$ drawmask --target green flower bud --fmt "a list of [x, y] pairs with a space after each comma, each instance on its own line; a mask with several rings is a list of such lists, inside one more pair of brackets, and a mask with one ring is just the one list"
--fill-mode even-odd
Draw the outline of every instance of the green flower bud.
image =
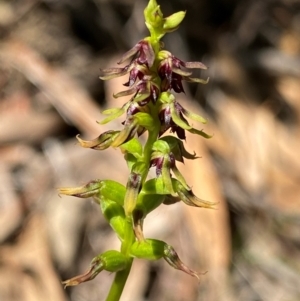
[[177, 29], [180, 23], [181, 23], [185, 16], [186, 12], [182, 11], [175, 13], [168, 17], [164, 19], [164, 23], [163, 28], [165, 31], [166, 32], [171, 32]]
[[126, 189], [123, 185], [115, 181], [111, 180], [93, 180], [85, 185], [78, 187], [63, 187], [58, 189], [60, 195], [61, 194], [83, 198], [95, 197], [97, 201], [102, 198], [110, 199], [110, 200], [115, 202], [123, 206]]
[[110, 250], [108, 251], [107, 251], [100, 256], [103, 263], [104, 269], [105, 270], [111, 272], [117, 272], [125, 269], [127, 265], [128, 261], [127, 257], [123, 254], [118, 251], [114, 250]]
[[141, 242], [135, 242], [131, 247], [130, 252], [130, 256], [137, 258], [151, 260], [157, 260], [163, 258], [167, 261], [168, 264], [174, 268], [182, 271], [190, 275], [199, 279], [199, 275], [204, 274], [192, 270], [185, 266], [178, 256], [178, 255], [172, 246], [169, 245], [162, 241], [154, 239], [147, 239]]
[[146, 240], [139, 242], [135, 242], [131, 247], [130, 251], [130, 255], [137, 258], [151, 260], [157, 260], [163, 257], [165, 251], [166, 243], [162, 241], [154, 239], [146, 239]]
[[98, 180], [94, 180], [92, 181], [91, 181], [85, 185], [78, 187], [62, 187], [58, 189], [59, 194], [67, 195], [69, 196], [73, 196], [81, 198], [88, 198], [99, 194], [101, 186], [103, 182], [104, 181]]
[[[152, 35], [156, 35], [157, 33], [158, 37], [156, 38], [160, 39], [163, 35], [163, 34], [162, 29], [164, 21], [162, 12], [161, 11], [160, 7], [157, 3], [156, 0], [150, 0], [147, 6], [144, 11], [145, 23], [147, 27], [151, 34]], [[158, 34], [162, 34], [160, 37]]]
[[111, 250], [95, 257], [92, 261], [89, 269], [85, 273], [64, 281], [61, 283], [65, 285], [65, 289], [68, 286], [75, 286], [84, 282], [89, 281], [93, 279], [103, 270], [111, 272], [117, 272], [126, 268], [127, 264], [127, 258], [123, 254], [115, 250]]

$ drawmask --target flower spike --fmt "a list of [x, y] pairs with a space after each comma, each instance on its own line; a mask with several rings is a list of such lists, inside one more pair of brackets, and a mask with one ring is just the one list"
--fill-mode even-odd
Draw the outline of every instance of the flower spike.
[[[117, 130], [109, 130], [100, 134], [97, 138], [90, 140], [84, 140], [77, 136], [77, 140], [82, 147], [98, 150], [104, 150], [110, 147], [120, 148], [128, 167], [128, 176], [126, 186], [112, 180], [95, 180], [79, 187], [64, 187], [59, 189], [58, 193], [81, 198], [93, 198], [100, 208], [101, 212], [120, 241], [120, 251], [111, 250], [94, 257], [87, 272], [62, 282], [66, 286], [74, 286], [93, 279], [103, 270], [117, 273], [112, 287], [106, 300], [115, 301], [119, 300], [134, 258], [140, 258], [150, 260], [157, 260], [162, 258], [172, 267], [199, 279], [200, 274], [184, 265], [173, 248], [165, 242], [144, 237], [143, 226], [147, 215], [162, 204], [171, 205], [181, 201], [190, 206], [204, 208], [215, 208], [216, 203], [199, 199], [194, 193], [177, 167], [178, 162], [184, 163], [184, 160], [198, 158], [195, 153], [188, 152], [183, 145], [186, 135], [185, 131], [208, 138], [212, 137], [200, 130], [193, 127], [193, 121], [205, 124], [207, 119], [184, 108], [176, 98], [174, 94], [184, 92], [183, 81], [206, 84], [208, 80], [193, 77], [194, 68], [204, 70], [208, 68], [201, 62], [186, 62], [178, 58], [168, 51], [163, 49], [164, 45], [161, 39], [165, 34], [176, 30], [186, 15], [184, 11], [177, 12], [167, 17], [163, 16], [161, 9], [156, 0], [149, 0], [148, 4], [144, 11], [145, 23], [151, 35], [141, 40], [121, 57], [117, 67], [101, 69], [100, 80], [108, 80], [123, 76], [128, 76], [123, 85], [127, 88], [121, 91], [117, 91], [112, 95], [118, 99], [128, 95], [130, 99], [118, 107], [103, 111], [104, 119], [98, 123], [102, 125], [125, 115], [120, 125], [121, 129]], [[156, 177], [148, 173], [151, 167], [155, 168]], [[164, 135], [169, 130], [178, 136]], [[144, 132], [146, 137], [139, 138]]]

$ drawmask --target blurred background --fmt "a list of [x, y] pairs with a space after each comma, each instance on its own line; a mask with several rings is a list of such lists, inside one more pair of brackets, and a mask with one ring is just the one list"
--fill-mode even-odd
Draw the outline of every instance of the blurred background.
[[[198, 196], [219, 203], [217, 211], [190, 208], [182, 204], [163, 206], [148, 216], [145, 222], [146, 236], [164, 240], [174, 246], [183, 261], [193, 269], [207, 273], [197, 280], [168, 266], [164, 261], [151, 262], [136, 260], [121, 301], [201, 301], [300, 301], [300, 295], [300, 64], [300, 2], [296, 0], [213, 0], [176, 0], [170, 1], [160, 0], [164, 16], [184, 9], [188, 12], [179, 30], [165, 37], [165, 47], [183, 60], [204, 62], [210, 69], [194, 76], [211, 79], [207, 85], [188, 84], [185, 88], [186, 93], [177, 97], [186, 108], [196, 111], [208, 119], [210, 124], [204, 126], [205, 131], [214, 135], [210, 140], [187, 136], [187, 148], [202, 158], [178, 166]], [[104, 300], [113, 278], [112, 274], [104, 272], [92, 281], [64, 290], [60, 282], [85, 271], [93, 257], [106, 250], [119, 248], [119, 244], [94, 201], [58, 196], [56, 188], [62, 186], [79, 186], [93, 179], [109, 178], [126, 183], [128, 173], [119, 150], [92, 151], [80, 148], [74, 136], [79, 133], [84, 139], [91, 139], [108, 129], [121, 127], [121, 119], [101, 127], [95, 122], [102, 119], [101, 109], [123, 105], [124, 99], [113, 100], [112, 93], [119, 91], [126, 79], [118, 79], [103, 83], [99, 80], [100, 68], [115, 66], [121, 55], [148, 34], [144, 26], [143, 9], [148, 3], [143, 0], [0, 0], [0, 262], [0, 301], [97, 301]]]

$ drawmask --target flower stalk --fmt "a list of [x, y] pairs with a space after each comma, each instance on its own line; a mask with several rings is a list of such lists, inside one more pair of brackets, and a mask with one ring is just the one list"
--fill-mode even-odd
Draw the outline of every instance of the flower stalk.
[[[94, 180], [81, 187], [71, 188], [60, 188], [58, 193], [83, 198], [93, 197], [100, 206], [102, 213], [120, 240], [120, 250], [111, 250], [97, 256], [93, 259], [89, 268], [84, 274], [77, 276], [63, 282], [64, 286], [73, 286], [94, 279], [98, 273], [104, 270], [117, 273], [108, 295], [105, 301], [118, 301], [121, 295], [131, 268], [134, 258], [153, 260], [165, 259], [169, 265], [199, 279], [200, 273], [194, 271], [185, 266], [179, 258], [173, 247], [164, 242], [153, 239], [145, 238], [143, 232], [143, 222], [149, 213], [162, 204], [170, 205], [180, 201], [190, 206], [206, 208], [214, 208], [215, 203], [199, 199], [195, 196], [177, 167], [178, 162], [184, 163], [184, 159], [197, 159], [196, 154], [188, 153], [184, 147], [185, 131], [207, 138], [212, 137], [191, 125], [188, 119], [205, 124], [205, 118], [194, 113], [183, 107], [176, 99], [175, 93], [184, 93], [182, 81], [206, 84], [207, 80], [192, 77], [191, 69], [206, 69], [205, 65], [200, 62], [185, 62], [176, 57], [170, 52], [163, 49], [161, 39], [165, 34], [176, 30], [185, 16], [185, 12], [178, 12], [168, 17], [164, 17], [156, 0], [150, 0], [144, 11], [145, 23], [151, 35], [143, 39], [121, 57], [119, 65], [127, 63], [127, 66], [102, 69], [101, 80], [110, 80], [120, 76], [128, 75], [128, 81], [123, 85], [128, 89], [114, 94], [115, 98], [131, 95], [131, 100], [117, 108], [109, 109], [102, 113], [107, 117], [99, 123], [104, 124], [125, 115], [125, 119], [122, 123], [123, 128], [116, 130], [110, 130], [101, 134], [96, 138], [89, 141], [76, 137], [82, 147], [97, 150], [104, 150], [110, 147], [119, 148], [123, 153], [129, 169], [129, 174], [126, 186], [112, 180]], [[149, 170], [154, 167], [156, 172], [156, 178], [149, 177]], [[147, 135], [144, 145], [138, 138], [142, 135]], [[171, 136], [168, 132], [176, 134]]]

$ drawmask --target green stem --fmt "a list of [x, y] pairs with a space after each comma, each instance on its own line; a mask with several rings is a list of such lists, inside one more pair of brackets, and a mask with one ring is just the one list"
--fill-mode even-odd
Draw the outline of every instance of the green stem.
[[[156, 141], [158, 136], [159, 131], [159, 127], [160, 126], [156, 125], [154, 130], [150, 132], [146, 143], [144, 148], [143, 161], [146, 163], [150, 163], [152, 150], [154, 142]], [[154, 114], [153, 116], [155, 116]]]
[[133, 259], [130, 259], [128, 265], [126, 269], [121, 271], [117, 272], [113, 283], [110, 289], [110, 291], [107, 297], [106, 301], [116, 301], [120, 300], [120, 298], [127, 280], [129, 274], [131, 269]]
[[[128, 277], [130, 272], [133, 260], [129, 255], [130, 249], [135, 240], [135, 237], [133, 229], [132, 218], [131, 216], [127, 216], [126, 220], [125, 229], [124, 239], [121, 246], [121, 251], [124, 255], [128, 257], [128, 264], [125, 270], [117, 272], [114, 280], [111, 287], [108, 295], [106, 301], [119, 301], [126, 283]], [[144, 149], [143, 156], [143, 160], [146, 164], [150, 164], [152, 148], [154, 143], [157, 139], [159, 133], [160, 127], [160, 123], [158, 119], [158, 110], [156, 105], [150, 105], [151, 114], [155, 119], [155, 127], [153, 131], [149, 131], [149, 133]], [[156, 38], [152, 38], [152, 45], [154, 49], [156, 57], [159, 50], [159, 42]], [[147, 174], [143, 174], [142, 177], [145, 181]], [[156, 66], [153, 66], [154, 70], [157, 70]], [[146, 169], [148, 174], [148, 169]]]
[[128, 257], [128, 264], [126, 268], [124, 270], [117, 272], [114, 280], [111, 287], [108, 295], [106, 301], [119, 301], [120, 298], [126, 283], [128, 276], [130, 272], [133, 260], [134, 259], [129, 256], [130, 249], [135, 240], [135, 237], [132, 224], [132, 220], [131, 217], [127, 217], [126, 220], [125, 226], [124, 239], [121, 246], [121, 252]]

